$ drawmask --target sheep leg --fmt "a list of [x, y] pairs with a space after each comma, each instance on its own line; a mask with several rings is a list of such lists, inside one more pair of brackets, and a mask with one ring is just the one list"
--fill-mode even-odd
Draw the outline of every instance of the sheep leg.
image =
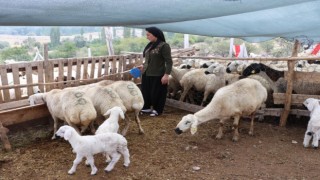
[[54, 123], [54, 129], [52, 130], [54, 130], [52, 138], [52, 140], [56, 139], [55, 135], [57, 131], [58, 122], [58, 118], [53, 116], [52, 116]]
[[252, 114], [251, 117], [251, 121], [250, 126], [249, 135], [253, 136], [254, 126], [254, 122], [255, 114]]
[[96, 174], [98, 169], [96, 167], [94, 164], [94, 159], [92, 155], [88, 156], [86, 156], [86, 161], [91, 167], [91, 175], [95, 175]]
[[144, 134], [144, 130], [142, 129], [141, 122], [139, 116], [139, 111], [138, 111], [136, 112], [135, 113], [135, 120], [139, 128], [139, 134]]
[[223, 133], [224, 121], [222, 120], [220, 120], [219, 126], [220, 124], [219, 128], [217, 136], [216, 134], [216, 139], [221, 139], [223, 137]]
[[312, 138], [311, 127], [312, 126], [308, 123], [307, 129], [305, 133], [303, 144], [306, 149], [308, 147], [310, 142]]
[[73, 162], [73, 166], [71, 168], [68, 172], [68, 174], [72, 175], [73, 174], [74, 174], [79, 163], [82, 161], [83, 157], [83, 156], [77, 154], [76, 157], [76, 158]]
[[113, 169], [115, 165], [119, 160], [121, 156], [122, 155], [116, 152], [111, 155], [112, 159], [108, 166], [105, 168], [105, 172], [109, 172]]
[[130, 121], [131, 121], [129, 117], [128, 118], [127, 114], [125, 114], [125, 126], [121, 133], [123, 136], [127, 136], [126, 135], [129, 128]]
[[318, 133], [314, 133], [313, 135], [313, 139], [312, 146], [314, 148], [318, 148], [319, 138]]
[[202, 106], [204, 106], [205, 101], [206, 101], [209, 94], [210, 93], [206, 91], [205, 90], [203, 99], [201, 105]]
[[233, 124], [234, 130], [234, 135], [232, 139], [233, 142], [237, 142], [239, 138], [239, 134], [238, 129], [239, 124], [240, 116], [236, 116], [235, 115]]
[[127, 147], [123, 147], [125, 148], [122, 148], [118, 151], [123, 155], [124, 159], [124, 167], [128, 168], [127, 167], [129, 166], [130, 162], [130, 156], [129, 151]]
[[184, 87], [184, 89], [180, 97], [180, 100], [178, 100], [183, 102], [185, 98], [185, 97], [189, 91], [191, 87]]
[[9, 131], [9, 129], [5, 128], [0, 121], [0, 138], [2, 142], [4, 145], [5, 150], [10, 151], [11, 149], [11, 145], [7, 136], [7, 134]]
[[90, 124], [90, 129], [92, 134], [95, 134], [96, 130], [94, 126], [94, 122], [93, 120]]

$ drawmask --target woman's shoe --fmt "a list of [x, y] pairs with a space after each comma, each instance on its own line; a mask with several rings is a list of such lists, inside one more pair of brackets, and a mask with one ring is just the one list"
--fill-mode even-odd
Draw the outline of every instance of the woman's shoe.
[[152, 112], [150, 114], [151, 117], [158, 116], [159, 115], [157, 111], [156, 110], [152, 110]]
[[150, 109], [142, 109], [141, 112], [146, 113], [150, 113], [154, 110]]

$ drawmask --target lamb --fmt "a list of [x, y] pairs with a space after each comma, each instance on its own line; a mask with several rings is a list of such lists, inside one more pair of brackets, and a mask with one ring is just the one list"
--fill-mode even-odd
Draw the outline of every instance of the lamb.
[[121, 157], [121, 153], [124, 157], [124, 166], [128, 167], [130, 163], [130, 156], [129, 151], [127, 145], [127, 140], [123, 136], [116, 133], [107, 133], [99, 134], [95, 135], [81, 136], [77, 133], [75, 129], [66, 125], [59, 128], [55, 135], [62, 137], [70, 143], [73, 149], [76, 154], [76, 159], [75, 159], [71, 168], [68, 172], [70, 175], [76, 172], [77, 165], [81, 162], [85, 156], [87, 161], [91, 167], [91, 175], [95, 175], [98, 170], [94, 164], [94, 159], [93, 155], [100, 153], [106, 153], [111, 155], [112, 160], [109, 164], [104, 170], [109, 173], [114, 167]]
[[[274, 83], [274, 92], [277, 93], [282, 93], [286, 92], [287, 82], [284, 78], [284, 71], [279, 71], [271, 68], [261, 63], [254, 63], [250, 65], [243, 71], [242, 76], [246, 77], [253, 74], [257, 74], [261, 72], [262, 71], [266, 73], [270, 80], [271, 79]], [[299, 82], [293, 83], [293, 92], [299, 94], [305, 94], [316, 95], [320, 94], [320, 88], [319, 90], [320, 84], [316, 82], [301, 81], [297, 81]]]
[[320, 139], [320, 102], [318, 99], [312, 98], [308, 98], [303, 102], [304, 106], [306, 106], [311, 113], [310, 114], [310, 119], [308, 123], [307, 130], [306, 130], [303, 143], [304, 147], [308, 147], [311, 139], [313, 139], [312, 141], [312, 145], [314, 148], [318, 148], [318, 144]]
[[[114, 133], [118, 133], [119, 127], [119, 122], [118, 124], [119, 118], [124, 119], [125, 119], [123, 110], [118, 106], [116, 106], [108, 110], [105, 114], [105, 116], [108, 115], [110, 115], [108, 119], [107, 119], [100, 125], [95, 133], [96, 134], [100, 134], [109, 132]], [[111, 161], [110, 157], [106, 154], [105, 155], [107, 158], [106, 162], [110, 162]], [[88, 164], [87, 161], [86, 164]]]
[[[214, 93], [220, 88], [224, 86], [225, 86], [225, 82], [224, 77], [223, 69], [217, 70], [218, 73], [214, 74], [210, 74], [206, 75], [205, 73], [206, 69], [195, 69], [185, 74], [180, 81], [180, 83], [183, 88], [183, 92], [180, 98], [180, 101], [184, 101], [186, 95], [190, 89], [194, 86], [197, 91], [201, 91], [204, 92], [204, 97], [201, 104], [202, 106], [210, 93]], [[212, 65], [210, 66], [214, 66], [216, 65]]]
[[204, 108], [194, 114], [189, 114], [183, 117], [181, 121], [177, 125], [175, 129], [176, 134], [180, 134], [186, 131], [191, 127], [191, 134], [195, 134], [197, 130], [198, 125], [211, 120], [220, 119], [220, 124], [219, 131], [216, 137], [217, 139], [221, 139], [223, 135], [223, 127], [224, 121], [232, 117], [234, 118], [233, 126], [234, 128], [234, 132], [233, 141], [238, 141], [239, 137], [238, 127], [239, 123], [240, 117], [251, 115], [251, 122], [249, 134], [253, 136], [253, 131], [254, 115], [257, 110], [262, 107], [267, 98], [267, 91], [257, 80], [245, 78], [227, 86], [220, 88], [216, 93], [209, 104]]
[[105, 116], [110, 115], [108, 119], [107, 119], [100, 125], [95, 133], [95, 134], [99, 134], [107, 132], [112, 132], [117, 133], [119, 129], [119, 124], [118, 122], [119, 118], [124, 119], [125, 119], [123, 110], [118, 106], [116, 106], [110, 109], [104, 114]]
[[41, 93], [32, 95], [29, 97], [29, 101], [30, 105], [35, 105], [35, 101], [43, 100], [46, 104], [51, 115], [54, 121], [54, 134], [52, 139], [55, 139], [55, 134], [57, 130], [58, 123], [58, 119], [65, 121], [71, 126], [75, 128], [79, 132], [77, 125], [81, 126], [81, 132], [85, 131], [90, 124], [91, 126], [91, 131], [94, 132], [93, 122], [97, 115], [96, 111], [93, 104], [89, 98], [85, 96], [83, 91], [54, 89], [46, 93]]

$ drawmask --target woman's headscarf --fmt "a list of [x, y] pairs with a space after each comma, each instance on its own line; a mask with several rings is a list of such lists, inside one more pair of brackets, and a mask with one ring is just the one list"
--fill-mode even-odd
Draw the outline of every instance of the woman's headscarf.
[[145, 57], [145, 52], [148, 48], [149, 50], [149, 51], [153, 49], [161, 42], [166, 42], [163, 32], [158, 28], [156, 27], [149, 27], [145, 29], [147, 31], [153, 35], [153, 36], [157, 37], [157, 41], [155, 42], [149, 42], [145, 48], [143, 52], [143, 57]]

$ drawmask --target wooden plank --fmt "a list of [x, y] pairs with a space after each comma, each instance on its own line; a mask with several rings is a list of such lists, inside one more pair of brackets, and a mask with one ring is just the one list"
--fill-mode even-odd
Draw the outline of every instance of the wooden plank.
[[[20, 73], [19, 75], [19, 70], [18, 66], [14, 65], [12, 67], [13, 83], [14, 84], [20, 84], [20, 79], [19, 77]], [[14, 88], [15, 98], [17, 100], [21, 99], [21, 88]]]
[[33, 86], [31, 85], [30, 84], [33, 84], [32, 72], [32, 68], [30, 63], [29, 63], [27, 64], [26, 65], [26, 75], [27, 85], [28, 83], [29, 85], [27, 88], [27, 93], [29, 97], [31, 95], [34, 94], [33, 90]]
[[88, 77], [88, 63], [89, 59], [85, 58], [84, 60], [83, 58], [83, 79], [87, 79]]
[[99, 57], [98, 68], [97, 77], [101, 77], [102, 73], [102, 69], [103, 59], [102, 57]]
[[[67, 67], [67, 81], [73, 80], [72, 79], [72, 70], [73, 72], [72, 67], [73, 63], [73, 59], [67, 59], [68, 66]], [[71, 82], [67, 82], [66, 85], [68, 87], [70, 87], [72, 83]]]
[[[82, 63], [81, 59], [76, 59], [77, 64], [76, 67], [76, 75], [75, 79], [78, 80], [80, 80], [81, 76], [81, 69]], [[75, 84], [77, 86], [81, 83], [78, 81], [76, 81]]]
[[[292, 94], [292, 100], [291, 104], [294, 105], [302, 105], [304, 101], [308, 98], [313, 98], [320, 99], [320, 95], [314, 95], [298, 94]], [[284, 104], [285, 102], [285, 93], [273, 93], [274, 103], [275, 104]]]
[[[63, 82], [64, 80], [64, 59], [63, 61], [62, 59], [58, 61], [58, 74], [57, 81], [59, 82]], [[64, 83], [60, 83], [59, 85], [58, 83], [58, 88], [60, 89], [64, 88]]]
[[28, 106], [19, 108], [0, 112], [0, 120], [4, 126], [12, 125], [28, 121], [40, 118], [49, 117], [50, 117], [50, 114], [45, 104], [41, 104], [33, 106]]
[[[6, 66], [1, 66], [0, 72], [2, 85], [8, 85], [7, 73], [7, 69]], [[4, 102], [9, 102], [10, 100], [10, 96], [9, 89], [4, 89], [3, 92], [3, 96]]]
[[103, 75], [109, 75], [110, 61], [110, 57], [106, 57], [105, 62], [105, 74]]
[[0, 112], [6, 110], [8, 110], [22, 107], [30, 105], [29, 104], [29, 103], [28, 99], [23, 99], [25, 100], [20, 100], [4, 103], [0, 104]]
[[92, 79], [96, 78], [94, 77], [95, 75], [95, 70], [96, 70], [95, 66], [96, 62], [95, 64], [96, 60], [95, 58], [91, 58], [91, 66], [90, 75], [91, 80]]
[[[294, 74], [293, 79], [296, 80], [306, 81], [310, 82], [319, 83], [320, 81], [320, 73], [318, 72], [303, 72], [295, 71]], [[285, 78], [287, 81], [287, 76], [288, 72], [286, 70], [285, 72]]]
[[119, 59], [118, 63], [119, 61], [118, 66], [118, 79], [121, 80], [122, 78], [122, 74], [121, 74], [123, 71], [123, 67], [124, 61], [123, 63], [124, 59], [124, 56], [120, 56], [122, 57], [119, 57]]
[[[38, 61], [37, 67], [38, 77], [38, 83], [44, 83], [44, 70], [43, 65], [44, 65], [43, 61]], [[41, 92], [44, 92], [44, 85], [39, 85], [39, 88]]]
[[117, 57], [113, 57], [112, 62], [112, 68], [111, 66], [112, 70], [112, 74], [116, 74], [117, 72]]
[[[291, 98], [293, 86], [293, 82], [294, 72], [295, 61], [288, 61], [288, 66], [287, 83], [287, 87], [285, 99], [284, 110], [280, 118], [280, 126], [285, 126], [286, 124], [289, 113], [290, 112], [291, 104], [292, 99]], [[294, 49], [293, 47], [292, 57], [297, 57], [297, 56], [299, 49], [300, 44], [298, 40], [295, 40]]]

